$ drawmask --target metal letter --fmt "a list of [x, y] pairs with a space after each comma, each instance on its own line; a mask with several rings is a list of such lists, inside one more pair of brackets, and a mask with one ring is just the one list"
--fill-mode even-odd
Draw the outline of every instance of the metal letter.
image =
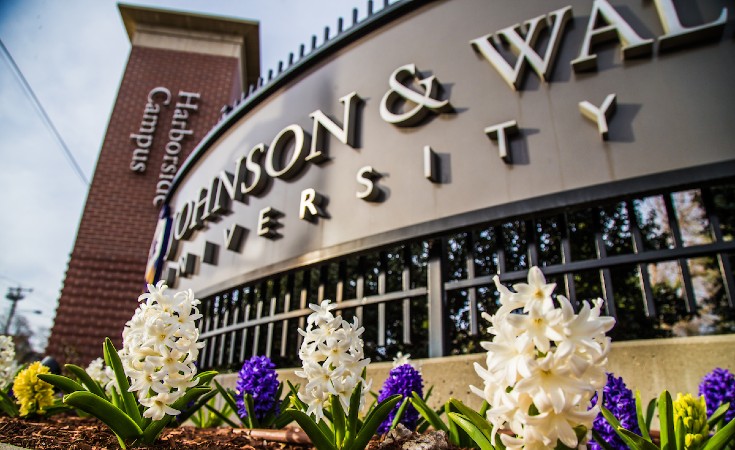
[[321, 206], [323, 205], [324, 197], [316, 192], [314, 188], [309, 188], [302, 191], [301, 193], [299, 209], [299, 218], [302, 220], [306, 220], [315, 223], [318, 217], [327, 217]]
[[[590, 54], [591, 46], [602, 42], [606, 42], [616, 38], [621, 42], [623, 59], [651, 55], [654, 39], [642, 39], [633, 29], [616, 11], [606, 0], [595, 0], [592, 9], [582, 47], [579, 55], [571, 64], [575, 72], [592, 71], [597, 70], [597, 54]], [[604, 20], [608, 25], [596, 29], [596, 25], [600, 19]]]
[[343, 117], [343, 127], [341, 128], [320, 110], [314, 111], [309, 115], [313, 120], [313, 125], [312, 140], [309, 154], [305, 159], [309, 161], [313, 160], [314, 163], [319, 163], [329, 158], [323, 148], [323, 133], [320, 132], [321, 128], [325, 129], [342, 143], [355, 148], [356, 122], [354, 119], [358, 104], [361, 100], [355, 91], [339, 99], [339, 101], [345, 105]]
[[[294, 124], [283, 128], [273, 140], [270, 147], [267, 151], [265, 165], [266, 173], [273, 178], [289, 179], [296, 175], [300, 171], [304, 164], [305, 160], [301, 156], [303, 152], [305, 139], [304, 130], [299, 126]], [[283, 168], [279, 170], [275, 168], [275, 159], [284, 159], [284, 154], [287, 149], [287, 144], [290, 140], [287, 136], [293, 134], [294, 147], [293, 152], [288, 162], [286, 162]]]
[[303, 220], [307, 217], [307, 208], [309, 216], [314, 216], [318, 215], [318, 211], [314, 205], [314, 200], [316, 196], [316, 191], [312, 188], [301, 191], [301, 196], [299, 210], [299, 218]]
[[356, 177], [357, 182], [365, 187], [365, 190], [356, 192], [356, 198], [372, 202], [379, 201], [382, 194], [380, 188], [375, 186], [374, 180], [380, 177], [380, 173], [374, 170], [372, 166], [364, 166], [358, 170]]
[[181, 128], [171, 128], [169, 131], [169, 141], [179, 142], [186, 136], [193, 134], [193, 130]]
[[209, 190], [210, 196], [208, 203], [208, 207], [203, 219], [210, 221], [219, 221], [222, 215], [227, 215], [231, 213], [230, 205], [231, 199], [227, 195], [223, 195], [223, 187], [224, 185], [219, 176], [215, 176], [212, 180], [210, 191]]
[[245, 163], [246, 155], [237, 160], [236, 169], [236, 176], [224, 170], [220, 171], [219, 177], [222, 188], [226, 191], [230, 200], [235, 200], [244, 203], [246, 202], [246, 198], [242, 190], [243, 183], [245, 180], [246, 171], [245, 170]]
[[153, 140], [153, 136], [149, 134], [142, 134], [130, 133], [130, 139], [135, 141], [137, 147], [143, 149], [147, 149], [150, 147]]
[[608, 140], [608, 121], [616, 110], [616, 94], [609, 94], [599, 108], [587, 101], [583, 101], [579, 103], [579, 109], [583, 116], [596, 123], [601, 137], [603, 141]]
[[166, 270], [164, 278], [165, 281], [167, 286], [171, 288], [175, 287], [177, 285], [178, 277], [178, 273], [176, 269], [170, 267], [166, 269]]
[[[155, 132], [158, 121], [158, 116], [154, 114], [153, 115], [149, 114], [144, 114], [139, 128], [139, 133], [145, 133], [152, 134]], [[154, 105], [157, 107], [159, 105]]]
[[[489, 34], [470, 41], [471, 45], [483, 55], [513, 90], [517, 90], [520, 86], [527, 62], [542, 81], [547, 82], [556, 57], [562, 35], [562, 31], [568, 21], [572, 16], [572, 9], [570, 5], [548, 14], [536, 17], [525, 22], [523, 28], [528, 30], [524, 39], [518, 32], [523, 27], [519, 24], [499, 30], [495, 35]], [[553, 24], [545, 54], [543, 58], [535, 51], [534, 47], [539, 36], [549, 23]], [[497, 50], [492, 41], [499, 47], [501, 39], [510, 45], [517, 57], [513, 68]]]
[[672, 0], [654, 0], [659, 17], [665, 32], [663, 36], [659, 37], [659, 50], [664, 51], [669, 50], [682, 45], [710, 39], [720, 38], [724, 30], [727, 19], [727, 8], [723, 7], [719, 18], [712, 22], [697, 26], [691, 27], [684, 27], [680, 21], [675, 7]]
[[175, 122], [176, 120], [177, 119], [188, 119], [189, 117], [189, 112], [185, 110], [179, 109], [178, 108], [174, 110], [173, 118]]
[[[406, 127], [413, 126], [419, 123], [432, 111], [436, 113], [447, 112], [453, 110], [448, 100], [440, 101], [436, 98], [439, 87], [438, 81], [434, 75], [421, 79], [416, 79], [417, 69], [415, 64], [408, 64], [400, 67], [393, 72], [389, 80], [390, 89], [386, 93], [382, 99], [380, 107], [380, 115], [383, 120], [394, 125]], [[416, 104], [413, 108], [406, 112], [398, 114], [393, 113], [391, 109], [399, 98]], [[403, 84], [404, 81], [416, 81], [424, 88], [424, 94], [420, 94]]]
[[186, 108], [196, 110], [198, 109], [198, 105], [192, 101], [195, 99], [200, 99], [200, 93], [193, 93], [189, 92], [179, 91], [179, 95], [180, 99], [185, 99], [185, 103], [177, 102], [176, 108]]
[[192, 219], [189, 227], [191, 231], [196, 230], [204, 228], [204, 217], [206, 212], [209, 208], [209, 190], [206, 188], [201, 188], [200, 193], [199, 200], [193, 202], [193, 210]]
[[219, 245], [213, 243], [206, 240], [205, 245], [204, 254], [201, 262], [212, 265], [217, 265], [219, 249]]
[[277, 221], [277, 217], [281, 215], [278, 211], [270, 207], [260, 210], [259, 214], [257, 232], [258, 236], [274, 239], [281, 235], [275, 229], [280, 225]]
[[245, 165], [247, 170], [252, 173], [252, 182], [249, 186], [246, 179], [240, 185], [241, 192], [244, 194], [257, 195], [267, 186], [268, 179], [262, 176], [262, 171], [260, 165], [255, 160], [257, 154], [266, 153], [265, 145], [261, 143], [251, 149], [247, 156]]
[[163, 87], [155, 87], [150, 91], [148, 95], [147, 100], [152, 103], [154, 102], [153, 97], [157, 94], [163, 94], [165, 99], [162, 103], [165, 105], [169, 105], [171, 97], [171, 93], [167, 88]]
[[187, 278], [195, 273], [197, 264], [197, 256], [193, 254], [189, 253], [185, 256], [179, 259], [179, 268], [178, 275], [181, 277], [187, 277]]
[[175, 215], [174, 224], [174, 239], [177, 241], [188, 239], [192, 233], [190, 226], [189, 226], [192, 218], [192, 214], [194, 207], [193, 202], [187, 202], [182, 207]]
[[432, 182], [436, 183], [440, 182], [439, 165], [439, 161], [438, 157], [434, 151], [432, 150], [430, 146], [426, 145], [424, 148], [424, 176]]
[[233, 224], [229, 228], [224, 230], [224, 240], [225, 248], [230, 251], [239, 252], [241, 251], [241, 245], [247, 231], [248, 230], [244, 228], [237, 224]]
[[498, 141], [499, 153], [500, 158], [507, 164], [512, 164], [512, 158], [508, 151], [507, 142], [507, 136], [518, 132], [518, 126], [516, 121], [512, 120], [485, 128], [484, 132], [492, 139]]

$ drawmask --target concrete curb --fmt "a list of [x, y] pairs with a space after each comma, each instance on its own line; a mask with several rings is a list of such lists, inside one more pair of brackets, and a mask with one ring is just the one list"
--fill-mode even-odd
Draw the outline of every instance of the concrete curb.
[[1, 443], [0, 441], [0, 450], [30, 450], [20, 447], [19, 447], [9, 444]]

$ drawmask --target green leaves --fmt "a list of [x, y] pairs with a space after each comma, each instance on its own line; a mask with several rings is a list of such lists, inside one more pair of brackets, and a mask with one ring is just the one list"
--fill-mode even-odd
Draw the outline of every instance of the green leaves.
[[[643, 409], [639, 392], [636, 392], [636, 405], [639, 424], [642, 432], [641, 436], [623, 428], [620, 423], [609, 410], [601, 406], [601, 413], [625, 444], [634, 450], [684, 450], [686, 446], [686, 435], [687, 431], [683, 424], [682, 417], [675, 416], [672, 398], [668, 391], [663, 391], [659, 396], [657, 404], [660, 426], [660, 445], [656, 446], [653, 442], [648, 431], [649, 426], [656, 404], [655, 400], [649, 403], [645, 420], [643, 416]], [[735, 419], [704, 440], [704, 446], [698, 448], [704, 450], [722, 450], [735, 439]], [[719, 408], [709, 417], [708, 422], [711, 427], [720, 421], [728, 406], [723, 405]], [[593, 429], [593, 435], [597, 443], [606, 448], [601, 438]]]
[[412, 394], [411, 402], [414, 407], [425, 420], [434, 428], [449, 433], [449, 427], [443, 422], [439, 416], [439, 414], [429, 407], [423, 399], [414, 391]]
[[718, 407], [708, 419], [708, 426], [711, 428], [715, 428], [726, 413], [729, 408], [730, 403], [723, 403]]
[[643, 412], [642, 403], [640, 391], [636, 389], [635, 396], [637, 419], [642, 435], [642, 437], [651, 442], [651, 438], [649, 433], [650, 427], [650, 422], [653, 415], [653, 407], [652, 409], [653, 402], [650, 401], [647, 415], [644, 419]]
[[[464, 405], [461, 401], [451, 398], [449, 402], [458, 412], [464, 416], [477, 427], [479, 431], [489, 439], [492, 434], [492, 425], [487, 421], [483, 415]], [[458, 414], [454, 413], [455, 417]]]
[[192, 406], [185, 409], [176, 417], [176, 421], [180, 424], [191, 418], [192, 422], [199, 428], [206, 428], [219, 426], [222, 421], [218, 416], [210, 417], [214, 414], [205, 411], [205, 405], [209, 406], [210, 404], [214, 407], [214, 397], [219, 393], [215, 390], [211, 390], [200, 397]]
[[[270, 428], [279, 429], [284, 427], [293, 420], [289, 417], [283, 415], [282, 411], [276, 415], [277, 402], [274, 406], [274, 410], [270, 411], [262, 420], [258, 420], [255, 414], [254, 402], [252, 396], [246, 393], [243, 396], [243, 402], [248, 415], [244, 418], [239, 416], [238, 411], [239, 409], [235, 397], [235, 392], [224, 387], [214, 379], [216, 390], [237, 418], [237, 423], [230, 418], [228, 414], [222, 414], [213, 408], [208, 407], [215, 415], [228, 424], [233, 427], [243, 427], [251, 429], [256, 428]], [[291, 398], [297, 394], [293, 393], [298, 391], [298, 386], [291, 385], [292, 391], [287, 394], [281, 402], [281, 409], [285, 410], [291, 402]], [[278, 399], [283, 391], [283, 384], [280, 382], [275, 396]]]
[[347, 427], [345, 437], [344, 445], [349, 448], [353, 445], [355, 439], [359, 428], [361, 424], [358, 415], [360, 408], [361, 393], [359, 389], [354, 389], [351, 395], [347, 421]]
[[50, 374], [38, 374], [39, 379], [50, 384], [56, 388], [68, 394], [78, 391], [84, 391], [85, 389], [80, 384], [75, 381], [68, 378], [60, 375]]
[[[117, 437], [122, 448], [126, 448], [127, 443], [138, 444], [151, 444], [173, 417], [168, 415], [159, 420], [152, 420], [142, 416], [143, 409], [134, 393], [129, 392], [130, 385], [118, 353], [109, 338], [104, 341], [103, 350], [106, 363], [112, 368], [119, 388], [113, 388], [109, 397], [99, 384], [87, 374], [85, 370], [75, 365], [66, 365], [67, 370], [78, 378], [79, 382], [64, 376], [49, 374], [39, 374], [40, 379], [67, 393], [63, 400], [64, 404], [71, 406], [98, 418], [110, 428]], [[213, 371], [200, 372], [194, 379], [198, 382], [196, 386], [188, 390], [170, 406], [183, 413], [183, 420], [213, 397], [214, 393], [208, 385], [218, 373]], [[186, 406], [191, 402], [196, 402], [201, 396], [201, 400], [194, 409], [187, 410]], [[6, 403], [0, 395], [0, 408]]]
[[592, 432], [592, 437], [599, 446], [604, 450], [614, 450], [614, 449], [597, 431], [593, 429]]
[[[348, 450], [360, 450], [364, 449], [371, 438], [376, 432], [381, 423], [383, 422], [395, 405], [401, 400], [402, 396], [397, 394], [386, 399], [375, 407], [368, 415], [362, 425], [362, 427], [359, 431], [354, 442]], [[358, 382], [358, 388], [360, 385]]]
[[630, 431], [620, 427], [619, 431], [620, 435], [625, 436], [624, 442], [626, 442], [631, 448], [643, 450], [656, 450], [658, 449], [653, 443], [646, 440], [642, 437], [635, 434]]
[[359, 412], [362, 394], [362, 381], [355, 386], [350, 397], [349, 410], [346, 412], [338, 396], [332, 395], [330, 399], [329, 407], [325, 408], [325, 416], [330, 421], [329, 425], [323, 420], [317, 421], [306, 413], [308, 406], [295, 395], [296, 388], [289, 383], [292, 394], [291, 408], [284, 411], [287, 416], [298, 423], [311, 440], [312, 444], [319, 450], [363, 450], [386, 417], [401, 399], [402, 395], [395, 395], [388, 398], [371, 408], [364, 421], [359, 421]]
[[460, 427], [467, 433], [474, 443], [478, 445], [481, 450], [495, 450], [496, 447], [491, 444], [491, 437], [482, 432], [479, 426], [462, 414], [454, 412], [450, 412], [448, 415], [452, 422], [456, 423]]
[[143, 421], [137, 400], [132, 392], [129, 392], [130, 385], [126, 376], [118, 353], [110, 339], [106, 337], [103, 347], [103, 351], [105, 362], [113, 369], [123, 404], [125, 413], [139, 426], [143, 426]]
[[[649, 443], [651, 446], [653, 444], [639, 436], [636, 435], [624, 429], [617, 418], [606, 408], [600, 405], [600, 409], [603, 416], [613, 428], [622, 441], [632, 449], [636, 450], [640, 450], [644, 448], [650, 448], [648, 447], [642, 447], [643, 443], [633, 438], [633, 436], [638, 437], [642, 440]], [[598, 443], [601, 441], [596, 439]], [[652, 449], [656, 449], [655, 445]]]
[[722, 428], [713, 436], [708, 440], [703, 450], [719, 450], [732, 443], [735, 438], [735, 419], [732, 419], [729, 423]]
[[[150, 422], [145, 428], [141, 441], [144, 443], [149, 444], [153, 442], [172, 418], [172, 416], [166, 415], [163, 419]], [[179, 411], [183, 410], [188, 403], [196, 400], [201, 396], [209, 392], [212, 389], [208, 387], [194, 387], [187, 390], [185, 394], [171, 405], [171, 407]]]
[[449, 420], [451, 425], [456, 424], [463, 432], [456, 437], [462, 447], [470, 447], [473, 441], [482, 450], [504, 449], [505, 447], [498, 436], [493, 436], [493, 427], [483, 416], [489, 406], [485, 401], [479, 413], [465, 405], [461, 401], [451, 398], [445, 406]]
[[294, 409], [286, 410], [286, 413], [295, 420], [309, 437], [313, 445], [319, 450], [337, 450], [332, 437], [328, 436], [318, 425], [312, 418], [302, 411]]
[[130, 440], [139, 438], [144, 432], [132, 418], [127, 414], [107, 401], [92, 393], [87, 391], [78, 391], [67, 395], [63, 398], [65, 403], [86, 412], [96, 417], [106, 424], [113, 432], [123, 440]]
[[[443, 409], [436, 411], [429, 407], [425, 400], [413, 392], [410, 400], [412, 404], [428, 424], [437, 430], [443, 431], [447, 433], [448, 439], [453, 445], [460, 447], [469, 447], [472, 440], [467, 430], [461, 427], [460, 423], [452, 419], [449, 413], [453, 412], [471, 416], [474, 418], [479, 417], [480, 420], [487, 422], [478, 413], [473, 411], [456, 399], [451, 399], [444, 404]], [[446, 424], [440, 417], [441, 412], [447, 413], [448, 420]], [[465, 417], [471, 423], [475, 422], [469, 418]], [[485, 404], [482, 409], [486, 409]]]
[[10, 417], [17, 417], [19, 414], [19, 410], [17, 406], [13, 400], [9, 397], [5, 391], [0, 390], [0, 409], [6, 414]]
[[660, 446], [661, 450], [676, 450], [676, 441], [674, 425], [675, 425], [674, 419], [672, 399], [668, 391], [663, 391], [659, 397], [658, 406], [660, 426]]
[[107, 398], [105, 393], [98, 383], [89, 376], [84, 369], [78, 366], [71, 364], [65, 364], [66, 371], [67, 370], [77, 377], [83, 386], [87, 388], [90, 392], [103, 398]]
[[409, 398], [403, 398], [390, 427], [391, 430], [395, 428], [398, 424], [402, 418], [408, 405], [409, 405]]
[[346, 430], [346, 415], [342, 406], [340, 399], [337, 395], [331, 395], [331, 401], [333, 422], [334, 438], [335, 446], [338, 448], [342, 448]]
[[[224, 388], [221, 384], [214, 380], [215, 387], [217, 391], [226, 403], [233, 411], [237, 412], [238, 408], [235, 401], [234, 396], [232, 392]], [[231, 426], [236, 428], [240, 426], [234, 422], [229, 418], [214, 410], [210, 408], [209, 409], [213, 412], [219, 417]], [[240, 420], [242, 426], [248, 427], [248, 424]]]

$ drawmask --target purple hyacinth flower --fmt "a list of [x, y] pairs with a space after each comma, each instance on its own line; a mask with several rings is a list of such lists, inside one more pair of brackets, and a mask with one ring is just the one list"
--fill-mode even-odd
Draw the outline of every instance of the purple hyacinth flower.
[[[397, 394], [401, 394], [403, 399], [410, 398], [413, 391], [423, 398], [423, 380], [421, 374], [409, 364], [404, 364], [391, 370], [380, 391], [378, 401], [381, 402], [391, 396]], [[400, 421], [400, 422], [410, 430], [415, 429], [419, 418], [419, 414], [409, 402]], [[400, 403], [394, 407], [385, 420], [378, 428], [378, 433], [383, 434], [389, 430], [400, 406]]]
[[[635, 398], [631, 390], [626, 387], [622, 377], [616, 378], [611, 373], [607, 373], [608, 380], [603, 390], [603, 406], [609, 410], [620, 422], [623, 427], [632, 432], [640, 435], [640, 430], [637, 417]], [[593, 422], [593, 428], [612, 448], [617, 449], [624, 450], [628, 448], [618, 436], [613, 428], [600, 413]], [[602, 450], [602, 448], [594, 439], [589, 442], [589, 448], [593, 450]], [[592, 397], [592, 405], [597, 404], [597, 393]]]
[[280, 406], [280, 399], [276, 398], [279, 383], [277, 374], [275, 370], [275, 365], [267, 356], [253, 356], [249, 360], [245, 361], [238, 375], [239, 375], [236, 385], [236, 403], [238, 407], [238, 415], [242, 418], [246, 418], [248, 415], [244, 400], [244, 394], [250, 394], [253, 399], [255, 417], [258, 421], [262, 421], [267, 416], [272, 413], [278, 415]]
[[703, 377], [699, 387], [699, 395], [704, 395], [707, 409], [707, 417], [711, 416], [718, 407], [724, 403], [729, 403], [730, 405], [724, 417], [726, 423], [735, 418], [735, 375], [726, 369], [721, 368], [717, 368], [712, 371]]

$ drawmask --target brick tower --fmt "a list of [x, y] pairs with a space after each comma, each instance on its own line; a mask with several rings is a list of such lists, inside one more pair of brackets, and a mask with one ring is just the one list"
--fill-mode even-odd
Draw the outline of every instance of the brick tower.
[[137, 298], [145, 289], [144, 277], [150, 244], [158, 221], [160, 203], [173, 177], [191, 151], [218, 120], [222, 106], [241, 95], [244, 86], [256, 82], [259, 75], [259, 40], [257, 23], [149, 8], [120, 5], [119, 9], [132, 45], [128, 61], [103, 143], [69, 263], [46, 353], [61, 361], [84, 364], [101, 355], [103, 339], [108, 335], [117, 346], [121, 346], [121, 331], [137, 306]]

